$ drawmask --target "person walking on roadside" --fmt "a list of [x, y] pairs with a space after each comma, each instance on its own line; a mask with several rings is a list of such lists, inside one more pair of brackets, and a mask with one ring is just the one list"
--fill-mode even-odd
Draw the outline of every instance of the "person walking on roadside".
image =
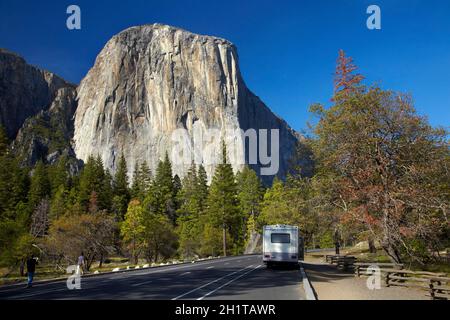
[[338, 229], [336, 229], [334, 235], [335, 249], [335, 253], [336, 255], [340, 255], [340, 246], [341, 248], [340, 241], [340, 237]]
[[340, 255], [340, 243], [337, 241], [335, 244], [335, 253], [336, 255]]
[[84, 254], [82, 251], [79, 257], [78, 256], [77, 269], [77, 274], [82, 275], [84, 271], [85, 261]]
[[26, 264], [27, 266], [27, 273], [28, 279], [27, 284], [27, 288], [31, 288], [35, 273], [36, 266], [38, 263], [38, 258], [33, 255], [31, 255], [27, 260]]

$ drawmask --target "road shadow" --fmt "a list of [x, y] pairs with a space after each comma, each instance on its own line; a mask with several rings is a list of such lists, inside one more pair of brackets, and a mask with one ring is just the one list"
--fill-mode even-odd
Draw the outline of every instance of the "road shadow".
[[280, 270], [298, 270], [300, 269], [300, 265], [282, 264], [274, 264], [269, 267], [264, 266], [263, 268], [264, 268], [267, 270], [275, 270], [273, 271]]
[[345, 270], [340, 270], [334, 265], [320, 264], [306, 263], [302, 263], [306, 273], [310, 281], [315, 282], [328, 282], [348, 278], [354, 278], [354, 274], [352, 270], [343, 271]]

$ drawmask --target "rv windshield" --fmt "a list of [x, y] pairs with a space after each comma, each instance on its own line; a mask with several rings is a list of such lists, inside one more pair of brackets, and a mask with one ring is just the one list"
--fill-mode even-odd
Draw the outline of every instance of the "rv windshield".
[[272, 234], [271, 235], [271, 242], [274, 243], [290, 243], [290, 234], [286, 233], [274, 233]]

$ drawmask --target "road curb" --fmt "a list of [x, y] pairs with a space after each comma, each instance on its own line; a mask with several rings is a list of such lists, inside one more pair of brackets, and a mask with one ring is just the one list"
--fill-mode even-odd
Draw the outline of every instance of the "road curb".
[[300, 266], [300, 270], [302, 277], [303, 286], [306, 296], [306, 300], [318, 300], [314, 289], [311, 284], [310, 280], [309, 280], [305, 271], [303, 267], [303, 265]]

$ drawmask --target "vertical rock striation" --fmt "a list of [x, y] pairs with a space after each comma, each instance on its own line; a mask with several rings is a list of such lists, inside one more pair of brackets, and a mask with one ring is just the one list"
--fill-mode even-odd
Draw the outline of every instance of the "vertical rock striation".
[[[236, 48], [228, 41], [214, 37], [198, 35], [173, 27], [157, 24], [129, 28], [114, 36], [105, 46], [96, 59], [95, 64], [78, 86], [78, 106], [75, 114], [74, 149], [78, 158], [85, 160], [92, 154], [101, 156], [106, 166], [114, 171], [121, 153], [126, 157], [130, 173], [136, 163], [146, 160], [154, 171], [158, 161], [167, 151], [174, 165], [174, 173], [183, 176], [191, 162], [180, 161], [186, 153], [175, 148], [174, 132], [185, 129], [187, 142], [195, 141], [196, 132], [207, 133], [211, 128], [218, 131], [198, 149], [210, 178], [215, 167], [214, 163], [209, 164], [207, 160], [220, 151], [220, 144], [222, 137], [228, 143], [234, 143], [239, 147], [230, 160], [235, 170], [239, 170], [246, 161], [242, 148], [245, 141], [240, 137], [229, 137], [227, 129], [278, 129], [280, 138], [280, 162], [278, 174], [281, 178], [286, 172], [289, 158], [294, 150], [299, 137], [285, 122], [273, 114], [246, 86], [240, 73]], [[254, 164], [258, 174], [261, 164]], [[267, 176], [265, 180], [271, 180], [274, 176]]]

